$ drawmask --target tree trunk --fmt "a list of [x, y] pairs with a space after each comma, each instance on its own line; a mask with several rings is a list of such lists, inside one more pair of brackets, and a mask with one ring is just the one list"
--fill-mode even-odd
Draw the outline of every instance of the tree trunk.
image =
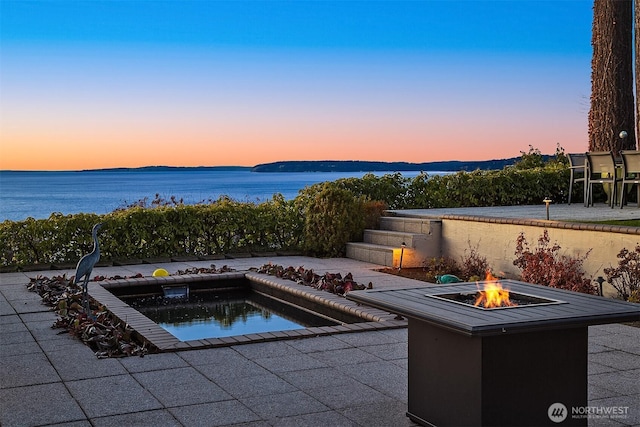
[[635, 76], [636, 98], [636, 132], [635, 136], [638, 141], [638, 136], [637, 132], [640, 132], [640, 0], [635, 0], [634, 3], [635, 7], [634, 14], [634, 19], [635, 23], [634, 27], [635, 35], [634, 33], [635, 41]]
[[[592, 85], [591, 104], [589, 114], [589, 151], [613, 151], [617, 154], [624, 149], [635, 149], [636, 144], [635, 131], [635, 107], [633, 89], [632, 47], [633, 41], [633, 0], [594, 0], [594, 10], [592, 32], [592, 45], [593, 49], [591, 81]], [[622, 130], [626, 132], [626, 137], [621, 137]]]

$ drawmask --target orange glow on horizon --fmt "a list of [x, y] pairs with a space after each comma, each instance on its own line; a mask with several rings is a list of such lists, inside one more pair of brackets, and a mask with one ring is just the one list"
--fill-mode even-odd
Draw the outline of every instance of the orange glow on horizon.
[[[311, 129], [276, 129], [227, 127], [184, 130], [175, 124], [158, 129], [140, 127], [116, 130], [108, 127], [35, 130], [22, 127], [18, 130], [3, 129], [0, 147], [0, 170], [74, 170], [119, 167], [168, 166], [248, 166], [279, 161], [326, 160], [403, 161], [414, 163], [455, 160], [470, 161], [517, 157], [531, 145], [547, 154], [554, 154], [557, 142], [572, 141], [572, 145], [560, 143], [567, 152], [586, 151], [586, 135], [575, 135], [578, 126], [569, 126], [564, 134], [554, 130], [546, 133], [539, 129], [534, 133], [521, 132], [517, 123], [511, 129], [502, 127], [499, 131], [477, 125], [451, 132], [447, 123], [437, 127], [424, 125], [401, 132], [387, 124], [372, 125], [365, 129], [350, 129], [345, 126], [322, 132]], [[539, 141], [549, 141], [543, 147]], [[519, 135], [515, 142], [513, 135]]]
[[[534, 80], [527, 64], [496, 74], [496, 68], [487, 65], [473, 81], [464, 80], [459, 68], [444, 66], [451, 62], [441, 57], [436, 71], [424, 75], [418, 71], [432, 63], [424, 58], [397, 58], [402, 62], [367, 75], [374, 60], [355, 66], [350, 58], [339, 56], [317, 64], [318, 70], [312, 72], [306, 56], [267, 66], [266, 71], [254, 64], [264, 65], [261, 58], [227, 67], [226, 57], [212, 57], [207, 61], [182, 64], [178, 55], [161, 74], [149, 66], [157, 64], [147, 57], [139, 69], [115, 56], [72, 56], [74, 67], [60, 62], [56, 73], [37, 74], [30, 59], [15, 69], [3, 87], [0, 121], [0, 170], [67, 170], [153, 166], [247, 166], [278, 161], [327, 160], [404, 161], [414, 163], [457, 160], [466, 161], [512, 158], [528, 151], [530, 145], [546, 154], [553, 154], [559, 142], [567, 152], [584, 152], [587, 148], [587, 112], [575, 103], [575, 87], [552, 79]], [[96, 69], [95, 60], [105, 68]], [[210, 78], [214, 70], [218, 79]]]

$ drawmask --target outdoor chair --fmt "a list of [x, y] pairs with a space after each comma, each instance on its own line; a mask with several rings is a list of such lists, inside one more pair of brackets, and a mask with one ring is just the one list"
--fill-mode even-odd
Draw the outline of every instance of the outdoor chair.
[[610, 150], [605, 152], [586, 152], [588, 162], [587, 169], [587, 184], [588, 188], [587, 193], [589, 202], [588, 205], [593, 206], [593, 184], [611, 185], [610, 204], [612, 209], [615, 205], [617, 194], [617, 183], [623, 180], [617, 177], [616, 172], [616, 165], [614, 155]]
[[567, 155], [569, 161], [570, 175], [570, 181], [568, 199], [568, 203], [570, 206], [572, 196], [573, 184], [581, 182], [583, 183], [583, 197], [584, 205], [586, 206], [588, 202], [587, 193], [587, 156], [583, 153], [573, 153]]
[[[632, 150], [628, 151], [624, 150], [620, 152], [622, 159], [622, 179], [620, 204], [620, 208], [623, 208], [626, 190], [626, 185], [640, 184], [640, 151]], [[640, 207], [640, 197], [638, 197], [637, 207]], [[638, 188], [638, 196], [640, 196], [640, 185]]]

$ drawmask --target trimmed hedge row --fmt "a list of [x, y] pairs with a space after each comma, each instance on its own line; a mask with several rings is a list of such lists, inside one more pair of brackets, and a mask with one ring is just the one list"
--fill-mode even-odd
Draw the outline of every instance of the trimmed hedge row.
[[[342, 256], [347, 241], [359, 239], [364, 229], [374, 227], [384, 209], [432, 208], [540, 204], [546, 196], [559, 203], [567, 199], [569, 172], [564, 163], [554, 162], [542, 167], [524, 169], [513, 167], [498, 171], [478, 171], [432, 176], [422, 173], [412, 179], [397, 173], [379, 177], [368, 173], [362, 178], [349, 178], [312, 185], [301, 190], [296, 199], [287, 201], [278, 193], [269, 201], [261, 203], [238, 202], [224, 197], [208, 204], [159, 206], [148, 208], [135, 206], [103, 215], [88, 214], [64, 215], [55, 213], [45, 220], [29, 219], [17, 222], [6, 220], [0, 224], [0, 267], [38, 264], [73, 264], [92, 248], [90, 231], [93, 224], [102, 221], [105, 225], [100, 233], [102, 259], [139, 259], [184, 256], [205, 256], [230, 253], [295, 250], [318, 256]], [[576, 189], [576, 200], [580, 199], [581, 189]]]
[[[421, 173], [413, 178], [407, 178], [398, 173], [377, 177], [372, 174], [367, 174], [362, 178], [349, 178], [336, 180], [332, 184], [340, 188], [348, 190], [356, 196], [363, 196], [371, 200], [381, 200], [386, 202], [390, 209], [411, 209], [463, 207], [501, 206], [540, 204], [547, 196], [557, 203], [565, 202], [568, 196], [569, 169], [561, 163], [554, 163], [547, 166], [530, 169], [506, 168], [502, 170], [486, 171], [460, 172], [444, 175], [432, 175]], [[301, 191], [314, 193], [321, 184], [315, 184]], [[575, 188], [575, 200], [581, 200], [581, 190]]]
[[167, 207], [144, 208], [136, 207], [103, 215], [87, 214], [66, 215], [52, 214], [47, 220], [36, 220], [32, 218], [20, 222], [6, 221], [0, 224], [0, 261], [2, 265], [57, 264], [73, 263], [92, 249], [91, 230], [93, 224], [103, 221], [104, 227], [99, 233], [102, 259], [138, 259], [177, 256], [203, 256], [239, 252], [294, 249], [300, 248], [302, 236], [301, 214], [291, 201], [285, 201], [281, 195], [275, 195], [272, 200], [260, 204], [242, 203], [226, 199], [203, 205], [182, 205]]

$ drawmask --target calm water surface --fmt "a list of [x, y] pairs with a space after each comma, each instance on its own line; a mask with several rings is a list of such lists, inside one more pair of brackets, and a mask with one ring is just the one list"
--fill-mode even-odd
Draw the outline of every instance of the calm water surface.
[[[176, 170], [125, 170], [91, 171], [36, 172], [0, 171], [0, 221], [9, 220], [19, 221], [31, 217], [38, 219], [48, 218], [53, 213], [71, 214], [84, 212], [88, 213], [105, 214], [125, 205], [146, 198], [152, 200], [157, 194], [166, 199], [175, 196], [188, 204], [217, 199], [224, 194], [235, 200], [257, 202], [269, 200], [275, 193], [280, 193], [287, 199], [294, 199], [300, 190], [315, 183], [350, 177], [362, 177], [366, 172], [344, 173], [258, 173], [247, 170], [224, 171], [214, 170], [180, 169]], [[416, 177], [420, 172], [402, 172], [405, 177]], [[375, 172], [381, 176], [390, 172]]]
[[234, 291], [206, 291], [184, 297], [184, 289], [180, 297], [167, 298], [160, 295], [133, 297], [121, 296], [123, 300], [177, 338], [183, 341], [289, 330], [301, 329], [308, 327], [337, 325], [334, 321], [318, 316], [258, 293], [240, 288]]

